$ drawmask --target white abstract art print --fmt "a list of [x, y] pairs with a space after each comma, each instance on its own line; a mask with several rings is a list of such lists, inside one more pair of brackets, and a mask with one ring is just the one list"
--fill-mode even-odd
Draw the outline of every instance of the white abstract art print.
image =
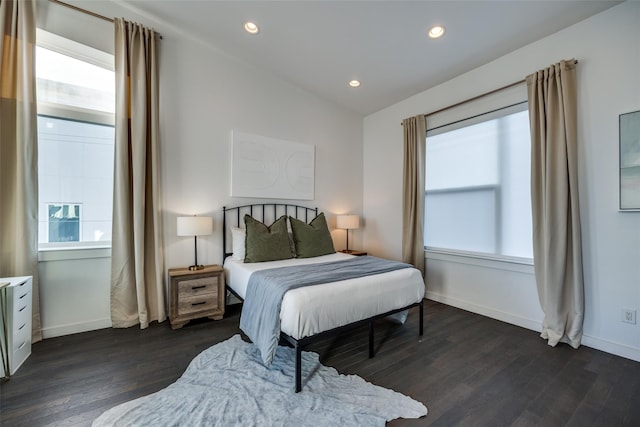
[[231, 183], [231, 197], [245, 197], [308, 200], [314, 200], [315, 146], [233, 131], [232, 136]]

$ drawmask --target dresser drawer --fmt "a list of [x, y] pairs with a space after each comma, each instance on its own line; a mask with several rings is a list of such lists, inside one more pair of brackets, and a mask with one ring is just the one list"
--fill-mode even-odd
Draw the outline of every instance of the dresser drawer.
[[186, 297], [180, 298], [178, 305], [178, 315], [185, 315], [218, 308], [218, 294], [216, 290], [207, 294]]
[[183, 279], [178, 282], [178, 294], [179, 298], [186, 298], [192, 296], [206, 294], [217, 291], [218, 285], [218, 276], [206, 277], [191, 279]]
[[31, 339], [29, 336], [29, 340], [23, 341], [12, 351], [10, 359], [11, 371], [11, 375], [15, 374], [17, 370], [24, 362], [31, 352]]
[[11, 294], [12, 301], [9, 303], [12, 305], [13, 309], [12, 315], [13, 319], [20, 319], [24, 317], [30, 317], [31, 313], [32, 296], [31, 291], [31, 281], [26, 281], [23, 285], [13, 287]]
[[30, 343], [32, 334], [31, 319], [29, 318], [25, 320], [15, 321], [13, 325], [12, 338], [10, 342], [12, 342], [13, 350], [15, 350], [22, 346], [26, 342]]
[[25, 293], [31, 292], [32, 288], [32, 281], [30, 277], [28, 280], [24, 280], [12, 287], [12, 291], [13, 291], [17, 298], [21, 298]]
[[19, 298], [15, 297], [13, 303], [13, 311], [12, 315], [14, 326], [30, 321], [32, 312], [31, 308], [32, 302], [32, 295], [30, 291]]

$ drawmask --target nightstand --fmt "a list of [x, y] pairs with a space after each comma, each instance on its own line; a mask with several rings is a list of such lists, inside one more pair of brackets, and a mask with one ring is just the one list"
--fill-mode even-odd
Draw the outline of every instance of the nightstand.
[[191, 271], [187, 268], [177, 268], [169, 269], [170, 285], [170, 321], [172, 329], [179, 329], [192, 319], [206, 317], [216, 320], [222, 319], [224, 312], [224, 298], [225, 288], [223, 267], [217, 265], [207, 265], [204, 269]]
[[354, 250], [343, 250], [339, 252], [345, 253], [356, 256], [366, 256], [367, 254], [367, 252]]

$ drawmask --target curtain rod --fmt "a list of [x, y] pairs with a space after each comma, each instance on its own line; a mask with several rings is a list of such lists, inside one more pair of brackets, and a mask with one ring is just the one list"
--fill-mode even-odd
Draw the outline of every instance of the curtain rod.
[[[481, 94], [473, 97], [439, 109], [423, 115], [426, 117], [445, 111], [476, 100], [503, 90], [505, 90], [514, 86], [524, 83], [527, 79], [523, 79], [518, 81], [487, 92]], [[579, 60], [573, 59], [573, 63], [574, 65], [578, 63]]]
[[[109, 22], [114, 23], [114, 19], [79, 7], [74, 5], [69, 4], [59, 0], [49, 0], [50, 2], [55, 3], [73, 10], [92, 16]], [[156, 33], [161, 40], [163, 38], [161, 34]]]

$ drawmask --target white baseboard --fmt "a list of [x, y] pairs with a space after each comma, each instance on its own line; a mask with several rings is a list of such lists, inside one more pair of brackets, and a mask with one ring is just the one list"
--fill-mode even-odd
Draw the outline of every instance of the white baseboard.
[[489, 307], [483, 306], [464, 300], [427, 291], [426, 294], [426, 298], [465, 310], [508, 323], [538, 332], [541, 330], [541, 325], [540, 321], [526, 318]]
[[[468, 301], [427, 291], [426, 298], [432, 300], [495, 319], [518, 326], [538, 332], [541, 330], [541, 322], [537, 320], [525, 318], [520, 316], [476, 304]], [[584, 334], [582, 338], [582, 345], [612, 354], [636, 361], [640, 361], [640, 348], [633, 347]]]
[[584, 334], [581, 343], [586, 346], [612, 354], [636, 361], [640, 362], [640, 348], [636, 348], [591, 336]]
[[112, 327], [111, 318], [104, 318], [102, 319], [96, 319], [91, 321], [75, 323], [50, 327], [44, 327], [42, 330], [43, 339], [52, 338], [67, 335]]

